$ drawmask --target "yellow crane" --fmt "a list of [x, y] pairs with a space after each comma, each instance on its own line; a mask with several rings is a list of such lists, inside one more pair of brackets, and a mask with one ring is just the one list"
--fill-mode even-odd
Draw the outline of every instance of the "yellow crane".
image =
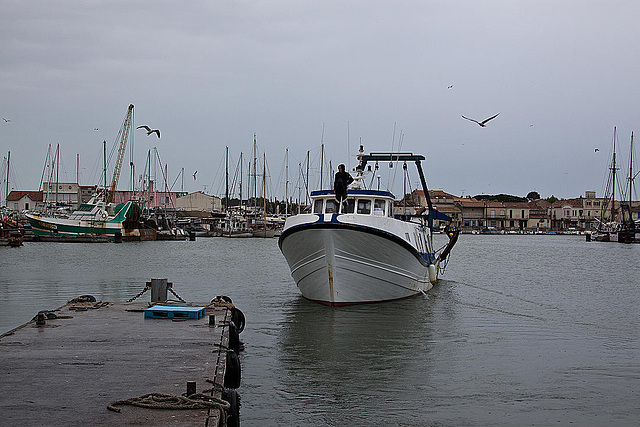
[[126, 144], [132, 125], [134, 104], [130, 104], [127, 111], [123, 125], [119, 133], [119, 144], [118, 153], [113, 174], [111, 186], [109, 192], [108, 191], [107, 203], [111, 203], [113, 202], [116, 189], [119, 179], [121, 169], [126, 147]]

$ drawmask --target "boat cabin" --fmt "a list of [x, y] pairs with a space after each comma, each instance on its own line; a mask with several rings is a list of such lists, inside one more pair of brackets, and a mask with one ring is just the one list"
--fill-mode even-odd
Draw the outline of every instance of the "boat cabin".
[[[343, 205], [341, 213], [346, 214], [371, 215], [393, 217], [393, 195], [385, 191], [359, 190], [350, 190]], [[313, 202], [312, 213], [317, 214], [330, 214], [339, 213], [339, 204], [335, 197], [334, 191], [325, 190], [323, 191], [314, 191], [311, 195]]]

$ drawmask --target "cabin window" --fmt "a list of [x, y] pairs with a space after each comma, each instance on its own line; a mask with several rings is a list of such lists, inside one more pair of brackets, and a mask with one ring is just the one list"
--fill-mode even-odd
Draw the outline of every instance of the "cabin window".
[[375, 199], [374, 202], [374, 215], [381, 216], [385, 216], [385, 200], [379, 199]]
[[314, 204], [313, 213], [319, 214], [323, 212], [322, 208], [323, 206], [323, 200], [319, 199], [318, 199], [314, 201]]
[[357, 203], [357, 213], [360, 214], [370, 214], [371, 212], [371, 202], [372, 201], [364, 199], [366, 200], [359, 199]]
[[343, 203], [343, 213], [352, 213], [354, 212], [355, 204], [355, 199], [347, 199], [345, 203]]
[[337, 205], [336, 201], [332, 199], [328, 199], [327, 201], [326, 199], [325, 213], [336, 213], [337, 211]]

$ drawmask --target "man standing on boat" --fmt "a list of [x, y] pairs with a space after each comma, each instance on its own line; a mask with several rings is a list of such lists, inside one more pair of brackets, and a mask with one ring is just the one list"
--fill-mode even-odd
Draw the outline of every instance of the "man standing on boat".
[[334, 186], [334, 190], [336, 199], [340, 205], [346, 199], [347, 193], [347, 189], [348, 185], [354, 181], [353, 177], [349, 173], [345, 171], [345, 165], [341, 163], [338, 167], [338, 171], [335, 175]]

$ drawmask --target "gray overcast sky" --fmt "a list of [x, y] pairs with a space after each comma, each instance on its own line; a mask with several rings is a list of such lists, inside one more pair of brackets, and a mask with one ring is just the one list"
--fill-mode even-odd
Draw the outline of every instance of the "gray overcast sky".
[[[11, 188], [37, 190], [49, 143], [61, 145], [61, 179], [75, 181], [76, 154], [80, 154], [81, 184], [96, 184], [103, 138], [112, 146], [130, 103], [135, 104], [135, 125], [147, 124], [162, 131], [161, 140], [136, 130], [134, 151], [139, 174], [149, 147], [157, 146], [162, 160], [168, 163], [170, 181], [185, 167], [185, 190], [218, 193], [222, 188], [220, 166], [227, 144], [234, 164], [241, 151], [248, 160], [256, 132], [259, 151], [266, 151], [273, 186], [280, 178], [286, 147], [290, 149], [290, 180], [309, 149], [317, 160], [322, 139], [333, 167], [342, 162], [355, 167], [354, 154], [361, 139], [367, 151], [388, 151], [402, 139], [402, 150], [425, 154], [428, 185], [457, 195], [506, 193], [524, 196], [533, 189], [543, 196], [576, 197], [591, 189], [601, 194], [615, 125], [626, 162], [631, 131], [640, 129], [640, 54], [640, 2], [608, 0], [492, 1], [298, 1], [38, 1], [4, 0], [0, 18], [0, 115], [12, 122], [0, 121], [0, 155], [11, 151]], [[485, 129], [461, 118], [461, 114], [481, 120], [500, 113]], [[128, 190], [128, 152], [118, 187]], [[197, 182], [190, 176], [197, 170]]]

